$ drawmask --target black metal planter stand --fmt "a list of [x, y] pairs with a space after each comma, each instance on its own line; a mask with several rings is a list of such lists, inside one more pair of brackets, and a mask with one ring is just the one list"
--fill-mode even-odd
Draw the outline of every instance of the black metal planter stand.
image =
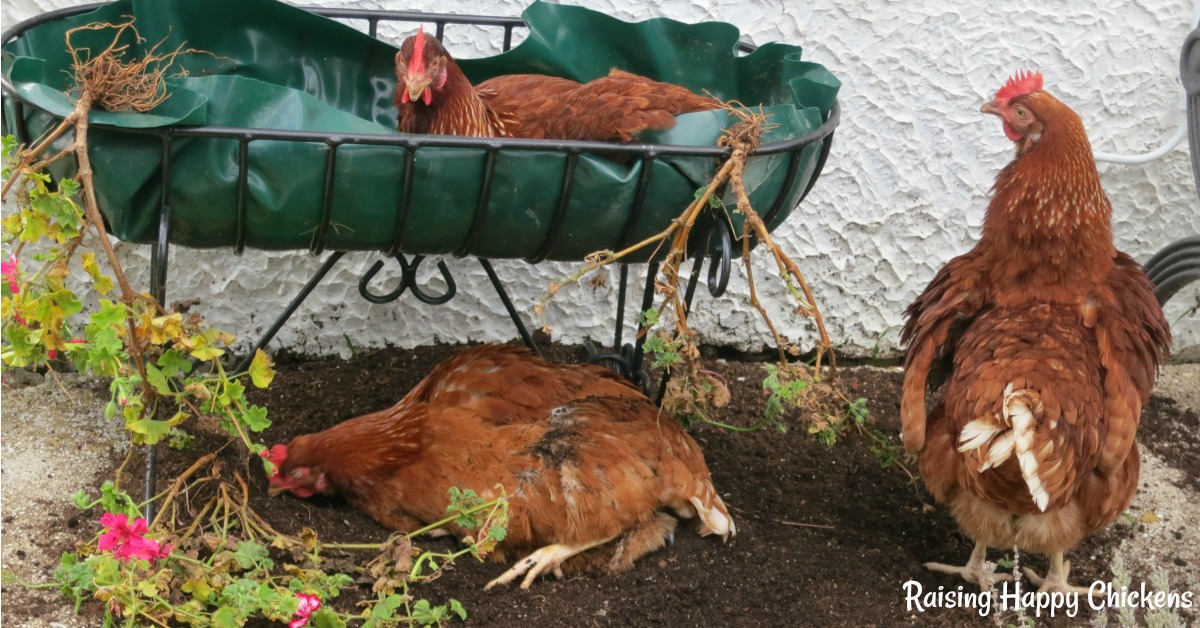
[[[200, 126], [121, 130], [154, 137], [161, 142], [161, 190], [159, 226], [151, 257], [150, 293], [160, 303], [165, 305], [172, 220], [171, 183], [175, 142], [201, 137], [237, 141], [237, 224], [231, 249], [239, 256], [247, 245], [249, 146], [256, 141], [319, 143], [326, 147], [320, 219], [308, 249], [314, 255], [326, 254], [323, 263], [234, 369], [244, 371], [257, 349], [265, 347], [348, 252], [339, 250], [325, 251], [334, 215], [333, 201], [340, 146], [403, 146], [406, 150], [403, 181], [391, 243], [379, 252], [400, 264], [399, 282], [389, 291], [379, 292], [371, 287], [385, 267], [386, 259], [375, 262], [358, 281], [359, 295], [375, 304], [391, 303], [408, 291], [423, 304], [438, 305], [451, 301], [458, 287], [445, 261], [436, 262], [446, 288], [441, 294], [431, 294], [418, 284], [417, 273], [426, 257], [401, 250], [412, 205], [413, 169], [420, 149], [446, 146], [484, 150], [486, 167], [468, 234], [455, 257], [474, 257], [479, 261], [524, 344], [539, 351], [490, 260], [473, 254], [484, 234], [498, 154], [502, 151], [559, 151], [566, 154], [565, 169], [558, 188], [558, 202], [544, 243], [524, 261], [535, 265], [550, 256], [562, 232], [580, 155], [600, 152], [640, 163], [641, 171], [630, 212], [617, 245], [630, 245], [649, 191], [654, 162], [675, 156], [726, 159], [732, 149], [712, 146], [686, 146], [405, 135], [336, 134], [279, 130]], [[786, 155], [783, 184], [762, 215], [768, 225], [785, 209], [800, 174], [806, 148], [817, 147], [815, 170], [794, 203], [803, 202], [824, 167], [841, 114], [836, 102], [822, 126], [803, 136], [758, 147], [758, 155]], [[706, 287], [714, 298], [723, 294], [728, 283], [733, 255], [733, 235], [727, 222], [707, 217], [696, 227], [691, 272], [685, 291], [685, 304], [690, 310], [705, 259], [709, 258]], [[310, 11], [327, 17], [366, 21], [368, 34], [376, 37], [380, 21], [435, 23], [437, 38], [442, 38], [448, 23], [503, 28], [503, 50], [510, 49], [514, 29], [526, 26], [520, 18], [306, 7]], [[644, 336], [638, 334], [631, 343], [624, 340], [630, 265], [621, 264], [612, 349], [601, 349], [588, 342], [589, 361], [608, 365], [651, 395], [651, 377], [643, 367]], [[6, 125], [26, 145], [32, 140], [26, 121], [27, 103], [5, 79], [4, 94], [13, 115]], [[89, 11], [101, 5], [95, 4], [52, 11], [12, 27], [2, 35], [5, 43], [39, 24]], [[147, 448], [145, 517], [153, 520], [157, 453], [152, 445]], [[653, 306], [659, 262], [648, 262], [638, 313]], [[660, 402], [668, 379], [663, 375], [656, 397]], [[743, 52], [754, 51], [753, 45], [739, 44]]]

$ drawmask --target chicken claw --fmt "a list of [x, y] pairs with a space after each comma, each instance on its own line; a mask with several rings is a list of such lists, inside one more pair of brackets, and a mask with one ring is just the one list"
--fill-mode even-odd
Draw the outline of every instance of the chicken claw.
[[613, 540], [609, 538], [588, 544], [573, 546], [558, 544], [549, 545], [541, 548], [519, 561], [511, 568], [503, 574], [490, 582], [485, 587], [485, 591], [490, 589], [499, 584], [508, 584], [523, 574], [526, 574], [519, 588], [527, 589], [538, 576], [550, 570], [558, 579], [563, 577], [561, 566], [570, 557]]
[[1051, 592], [1074, 593], [1092, 595], [1092, 591], [1088, 588], [1070, 585], [1068, 581], [1071, 566], [1070, 561], [1065, 561], [1062, 552], [1052, 554], [1050, 568], [1045, 578], [1040, 576], [1030, 568], [1022, 568], [1025, 574], [1035, 586], [1039, 587], [1039, 592]]
[[931, 562], [923, 564], [925, 568], [934, 571], [961, 576], [964, 580], [978, 585], [984, 591], [991, 589], [993, 583], [1001, 581], [1012, 581], [1013, 575], [1006, 573], [997, 573], [984, 571], [983, 565], [986, 555], [987, 545], [978, 541], [967, 564], [961, 567]]

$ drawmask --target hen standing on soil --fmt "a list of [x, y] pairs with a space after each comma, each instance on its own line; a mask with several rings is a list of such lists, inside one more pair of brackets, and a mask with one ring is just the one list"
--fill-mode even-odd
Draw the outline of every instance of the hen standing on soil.
[[609, 75], [584, 84], [564, 78], [530, 74], [502, 75], [473, 86], [437, 39], [424, 37], [423, 29], [403, 42], [396, 58], [398, 131], [409, 133], [567, 140], [630, 141], [637, 132], [673, 128], [676, 115], [720, 107], [719, 101], [697, 95], [684, 88], [613, 69]]
[[[344, 422], [319, 433], [300, 436], [272, 449], [272, 459], [280, 468], [271, 481], [272, 494], [288, 490], [303, 498], [317, 493], [338, 494], [388, 528], [407, 532], [446, 517], [450, 488], [471, 489], [486, 500], [495, 498], [498, 483], [510, 498], [508, 534], [493, 556], [503, 561], [506, 551], [538, 549], [488, 585], [505, 584], [526, 573], [522, 589], [546, 571], [561, 576], [564, 560], [606, 543], [603, 570], [613, 573], [629, 569], [638, 557], [662, 547], [673, 536], [677, 521], [666, 510], [685, 518], [700, 517], [699, 533], [732, 536], [736, 528], [714, 486], [700, 449], [672, 417], [664, 415], [636, 389], [606, 368], [592, 365], [554, 365], [519, 347], [487, 345], [462, 351], [441, 364], [394, 407]], [[450, 532], [461, 538], [472, 531], [449, 525]]]
[[[1044, 591], [1087, 591], [1067, 584], [1070, 566], [1062, 554], [1087, 536], [1100, 531], [1128, 506], [1137, 486], [1139, 459], [1134, 434], [1170, 340], [1169, 328], [1141, 266], [1113, 246], [1110, 203], [1102, 188], [1081, 118], [1043, 88], [1041, 73], [1016, 73], [981, 111], [1001, 117], [1005, 135], [1016, 144], [1016, 157], [997, 177], [979, 243], [969, 252], [950, 261], [909, 308], [902, 339], [908, 343], [901, 414], [905, 447], [920, 454], [921, 475], [935, 499], [950, 506], [953, 517], [977, 543], [965, 568], [928, 562], [926, 568], [960, 575], [987, 588], [990, 580], [1007, 578], [982, 571], [988, 545], [1051, 555], [1050, 571], [1043, 580], [1027, 568], [1026, 573]], [[927, 415], [924, 394], [946, 382], [940, 400]]]

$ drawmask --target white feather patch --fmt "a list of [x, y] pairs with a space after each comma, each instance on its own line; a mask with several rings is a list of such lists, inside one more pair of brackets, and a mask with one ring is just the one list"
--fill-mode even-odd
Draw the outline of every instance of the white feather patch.
[[990, 441], [1000, 433], [1002, 429], [992, 418], [978, 418], [965, 425], [960, 433], [958, 451], [965, 452], [978, 449]]
[[[1032, 451], [1036, 434], [1036, 419], [1030, 406], [1031, 397], [1037, 394], [1033, 391], [1013, 391], [1011, 383], [1007, 388], [1003, 406], [1006, 417], [1011, 419], [1014, 439], [1014, 450], [1018, 458], [1022, 474], [1035, 504], [1043, 513], [1048, 505], [1049, 496], [1038, 474], [1038, 460], [1036, 454]], [[1041, 407], [1034, 397], [1034, 407]]]
[[1015, 443], [1014, 435], [1011, 431], [1007, 431], [998, 438], [990, 445], [987, 456], [984, 460], [980, 468], [980, 473], [994, 467], [997, 467], [1013, 455]]

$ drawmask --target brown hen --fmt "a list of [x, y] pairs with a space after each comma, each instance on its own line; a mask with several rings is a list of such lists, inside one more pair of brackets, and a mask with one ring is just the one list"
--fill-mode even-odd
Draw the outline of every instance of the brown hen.
[[[713, 485], [700, 448], [673, 418], [664, 415], [636, 389], [606, 368], [592, 365], [555, 365], [519, 347], [487, 345], [464, 350], [439, 365], [395, 406], [338, 424], [322, 432], [300, 436], [271, 450], [279, 471], [271, 480], [272, 494], [288, 490], [303, 498], [317, 493], [338, 494], [386, 527], [401, 531], [413, 530], [446, 517], [450, 488], [471, 489], [485, 499], [496, 498], [498, 483], [511, 500], [508, 533], [493, 556], [502, 561], [512, 551], [534, 551], [488, 585], [505, 584], [524, 574], [522, 589], [547, 571], [561, 576], [565, 560], [602, 545], [604, 571], [616, 573], [630, 568], [638, 557], [662, 547], [673, 535], [677, 522], [667, 511], [686, 519], [699, 516], [699, 534], [734, 535], [735, 526]], [[472, 532], [450, 525], [448, 530], [460, 538]]]
[[721, 104], [712, 98], [699, 96], [684, 88], [614, 69], [608, 75], [584, 84], [564, 78], [531, 74], [502, 75], [473, 86], [440, 42], [420, 31], [403, 42], [396, 57], [398, 131], [408, 133], [543, 139], [629, 142], [638, 132], [673, 128], [676, 115], [716, 108]]
[[[1080, 116], [1043, 89], [1041, 73], [1018, 73], [981, 110], [1000, 117], [1005, 135], [1016, 144], [1016, 158], [997, 176], [980, 240], [972, 251], [950, 261], [909, 308], [902, 338], [908, 344], [901, 414], [906, 449], [919, 455], [924, 484], [938, 501], [948, 505], [957, 523], [977, 544], [966, 567], [928, 563], [930, 569], [959, 575], [984, 587], [1007, 576], [984, 573], [983, 564], [988, 546], [1014, 547], [1051, 556], [1051, 566], [1044, 579], [1027, 569], [1026, 574], [1045, 591], [1087, 591], [1068, 584], [1070, 566], [1062, 555], [1084, 538], [1102, 529], [1127, 507], [1137, 487], [1139, 459], [1134, 435], [1170, 339], [1169, 328], [1141, 266], [1113, 246], [1110, 202], [1103, 191]], [[928, 414], [925, 404], [926, 389], [942, 393]]]

